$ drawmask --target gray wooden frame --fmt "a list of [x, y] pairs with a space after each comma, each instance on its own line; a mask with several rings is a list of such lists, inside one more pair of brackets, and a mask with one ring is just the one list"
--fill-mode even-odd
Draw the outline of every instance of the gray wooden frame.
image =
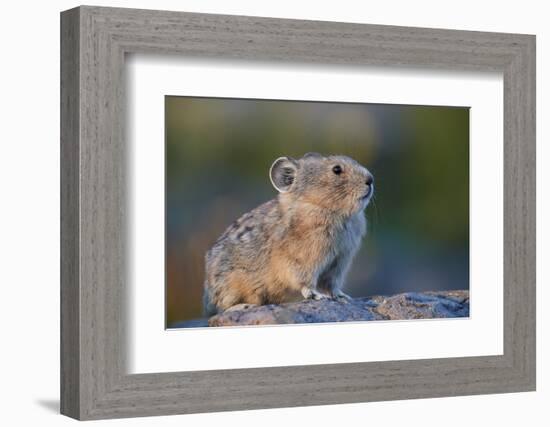
[[[535, 390], [535, 36], [528, 35], [476, 32], [157, 11], [91, 7], [84, 6], [61, 13], [61, 412], [78, 420], [312, 405]], [[126, 201], [124, 54], [137, 52], [178, 54], [190, 57], [234, 58], [350, 65], [384, 65], [459, 70], [486, 70], [504, 73], [504, 355], [496, 356], [397, 361], [128, 375], [125, 369]]]

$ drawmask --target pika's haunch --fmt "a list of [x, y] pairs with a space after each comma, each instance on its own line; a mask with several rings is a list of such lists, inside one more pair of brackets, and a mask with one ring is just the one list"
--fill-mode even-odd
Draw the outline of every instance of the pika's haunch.
[[366, 232], [366, 220], [363, 211], [368, 204], [374, 192], [373, 176], [367, 169], [349, 157], [338, 155], [324, 157], [316, 153], [309, 153], [298, 159], [283, 157], [276, 159], [270, 169], [269, 174], [272, 184], [279, 193], [277, 197], [243, 215], [225, 230], [206, 255], [206, 279], [204, 285], [204, 304], [206, 314], [212, 315], [238, 304], [248, 304], [259, 305], [292, 301], [301, 298], [349, 298], [342, 290], [346, 274]]

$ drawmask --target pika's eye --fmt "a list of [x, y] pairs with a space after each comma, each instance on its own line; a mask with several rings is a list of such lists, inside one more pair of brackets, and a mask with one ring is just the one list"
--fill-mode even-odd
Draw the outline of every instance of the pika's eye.
[[332, 169], [333, 172], [337, 175], [341, 174], [342, 172], [342, 167], [339, 165], [335, 165]]

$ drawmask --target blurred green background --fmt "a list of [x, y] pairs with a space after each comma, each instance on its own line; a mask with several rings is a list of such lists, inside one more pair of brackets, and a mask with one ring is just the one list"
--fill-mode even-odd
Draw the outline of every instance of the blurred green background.
[[367, 207], [368, 233], [351, 269], [345, 289], [351, 296], [364, 296], [412, 291], [469, 289], [469, 109], [463, 107], [394, 105], [182, 97], [166, 96], [165, 101], [166, 141], [166, 322], [168, 327], [175, 322], [201, 317], [205, 252], [232, 221], [247, 211], [277, 195], [268, 178], [269, 167], [277, 157], [288, 155], [298, 158], [309, 151], [350, 156], [368, 168], [375, 176], [375, 200]]

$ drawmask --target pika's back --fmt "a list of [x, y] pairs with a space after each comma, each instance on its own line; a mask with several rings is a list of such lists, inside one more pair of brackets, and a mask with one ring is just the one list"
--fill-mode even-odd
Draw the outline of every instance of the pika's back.
[[232, 223], [216, 241], [212, 247], [207, 253], [207, 262], [214, 260], [215, 257], [225, 255], [232, 256], [239, 255], [243, 257], [253, 257], [264, 248], [265, 242], [273, 232], [274, 226], [279, 223], [282, 217], [277, 199], [273, 199], [244, 214]]
[[269, 279], [265, 277], [265, 271], [270, 259], [272, 245], [269, 241], [278, 234], [275, 229], [281, 224], [282, 216], [277, 199], [273, 199], [246, 213], [231, 224], [208, 251], [205, 258], [206, 270], [206, 278], [204, 286], [204, 308], [206, 314], [211, 315], [237, 304], [247, 302], [255, 304], [261, 304], [269, 301], [264, 284]]

